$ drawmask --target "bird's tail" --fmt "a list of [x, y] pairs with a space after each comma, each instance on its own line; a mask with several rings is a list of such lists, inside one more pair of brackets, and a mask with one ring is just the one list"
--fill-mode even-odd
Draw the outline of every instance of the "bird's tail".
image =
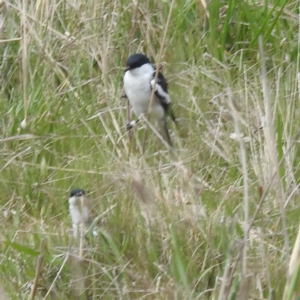
[[177, 127], [177, 122], [174, 112], [172, 108], [172, 106], [170, 106], [169, 109], [168, 113], [170, 117]]
[[169, 132], [167, 125], [167, 118], [166, 118], [162, 121], [161, 132], [161, 133], [164, 139], [169, 145], [170, 146], [172, 147], [173, 145], [170, 137]]

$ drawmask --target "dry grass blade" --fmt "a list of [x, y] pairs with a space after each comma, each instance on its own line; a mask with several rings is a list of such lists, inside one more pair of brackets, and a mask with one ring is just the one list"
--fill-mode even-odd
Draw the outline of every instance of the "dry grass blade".
[[247, 263], [248, 259], [247, 254], [247, 248], [249, 220], [249, 193], [248, 174], [248, 170], [246, 154], [244, 142], [242, 138], [241, 139], [241, 134], [240, 127], [238, 119], [238, 112], [233, 104], [232, 93], [230, 89], [227, 93], [229, 98], [229, 105], [234, 122], [235, 132], [238, 138], [239, 147], [240, 161], [242, 166], [243, 186], [243, 199], [244, 221], [244, 239], [243, 243], [242, 266], [242, 280], [244, 280], [247, 274]]
[[296, 274], [296, 272], [299, 272], [300, 266], [300, 227], [299, 225], [298, 233], [293, 249], [291, 257], [289, 263], [288, 276], [285, 288], [284, 295], [283, 299], [287, 299], [287, 300], [291, 299], [293, 295], [295, 290], [295, 286], [292, 286], [292, 280], [293, 278]]
[[45, 300], [49, 298], [46, 298], [49, 296], [54, 288], [55, 284], [62, 272], [66, 264], [69, 259], [70, 255], [69, 250], [65, 255], [64, 260], [61, 265], [59, 270], [56, 275], [47, 292], [43, 299]]
[[0, 284], [0, 300], [10, 300], [7, 295], [3, 286]]
[[43, 265], [44, 255], [46, 242], [46, 238], [41, 241], [40, 251], [40, 255], [38, 257], [36, 268], [35, 278], [34, 279], [34, 284], [33, 282], [31, 293], [29, 297], [29, 300], [33, 300], [35, 297], [37, 291], [38, 285], [38, 280], [39, 280]]
[[273, 111], [271, 105], [267, 76], [265, 55], [263, 47], [263, 40], [261, 35], [259, 38], [259, 49], [261, 61], [261, 76], [263, 91], [264, 103], [266, 118], [266, 126], [264, 131], [267, 145], [267, 150], [269, 151], [271, 167], [271, 174], [275, 173], [274, 184], [274, 189], [276, 193], [279, 207], [282, 225], [283, 230], [284, 234], [284, 247], [287, 269], [288, 271], [288, 264], [290, 256], [289, 249], [289, 241], [287, 225], [286, 216], [284, 206], [284, 193], [282, 184], [280, 176], [279, 168], [277, 158], [277, 144], [275, 135], [273, 115]]
[[0, 39], [0, 43], [5, 43], [10, 42], [19, 41], [22, 39], [20, 38], [14, 38], [10, 39], [6, 39], [4, 40]]
[[[132, 53], [133, 41], [134, 36], [138, 26], [138, 20], [139, 4], [139, 0], [135, 2], [132, 3], [133, 7], [131, 23], [131, 29], [129, 37], [130, 44], [129, 45], [129, 50], [130, 54]], [[128, 99], [127, 101], [127, 125], [132, 120], [132, 116], [131, 109]], [[131, 131], [128, 132], [128, 137], [130, 143], [132, 140], [133, 132]]]
[[[224, 273], [223, 271], [221, 286], [220, 285], [218, 300], [226, 300], [232, 283], [232, 256], [230, 252], [227, 258], [226, 263], [226, 264], [224, 268]], [[237, 259], [234, 264], [234, 267], [237, 263]]]
[[28, 62], [27, 50], [28, 44], [27, 46], [28, 41], [27, 32], [27, 27], [26, 6], [26, 1], [22, 0], [22, 10], [21, 14], [22, 26], [22, 38], [21, 42], [22, 56], [22, 69], [23, 87], [23, 91], [24, 111], [24, 119], [22, 123], [20, 124], [24, 127], [26, 127], [28, 108], [29, 103], [28, 98], [27, 90], [28, 80], [28, 71], [27, 60]]
[[40, 137], [30, 134], [24, 134], [20, 135], [12, 136], [4, 138], [0, 141], [1, 142], [7, 142], [16, 141], [25, 140], [36, 139], [40, 138]]
[[15, 155], [5, 164], [4, 165], [0, 170], [0, 172], [4, 170], [6, 168], [17, 158], [30, 151], [31, 149], [31, 147], [29, 147], [24, 150], [20, 152]]
[[1, 0], [0, 3], [0, 35], [2, 35], [4, 28], [5, 23], [8, 11], [8, 7], [6, 3], [4, 2], [6, 1]]
[[[163, 53], [165, 45], [167, 34], [167, 33], [169, 29], [170, 22], [174, 6], [175, 0], [172, 0], [170, 7], [168, 17], [165, 26], [164, 34], [161, 43], [160, 50], [156, 63], [157, 66], [155, 75], [154, 80], [153, 87], [155, 87], [158, 77], [159, 71], [159, 67]], [[148, 111], [149, 118], [150, 116], [149, 112], [150, 112], [153, 105], [155, 90], [155, 88], [153, 88], [152, 89], [149, 106]], [[143, 152], [145, 152], [145, 148], [147, 136], [148, 128], [147, 128], [145, 132], [143, 143]]]

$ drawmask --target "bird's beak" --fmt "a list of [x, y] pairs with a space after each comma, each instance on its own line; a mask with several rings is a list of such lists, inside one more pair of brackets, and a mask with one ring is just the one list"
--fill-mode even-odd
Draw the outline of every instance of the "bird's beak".
[[129, 70], [131, 69], [128, 67], [126, 67], [124, 71], [124, 73], [128, 71]]

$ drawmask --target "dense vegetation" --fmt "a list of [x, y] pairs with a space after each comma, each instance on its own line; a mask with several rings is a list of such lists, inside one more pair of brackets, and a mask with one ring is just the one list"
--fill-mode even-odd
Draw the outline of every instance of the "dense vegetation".
[[[276, 0], [262, 1], [229, 0], [127, 1], [75, 1], [22, 1], [0, 1], [0, 112], [1, 116], [0, 199], [1, 228], [0, 285], [3, 299], [34, 299], [276, 299], [297, 299], [300, 295], [299, 281], [300, 265], [299, 246], [295, 245], [299, 228], [299, 127], [300, 94], [299, 51], [299, 1]], [[122, 98], [122, 77], [126, 58], [134, 52], [143, 52], [164, 69], [179, 127], [170, 122], [171, 134], [175, 147], [170, 152], [156, 133], [144, 121], [130, 133], [125, 131], [129, 113], [126, 99]], [[70, 217], [68, 211], [69, 191], [78, 187], [87, 190], [100, 224], [101, 232], [96, 238], [77, 241], [70, 236]]]

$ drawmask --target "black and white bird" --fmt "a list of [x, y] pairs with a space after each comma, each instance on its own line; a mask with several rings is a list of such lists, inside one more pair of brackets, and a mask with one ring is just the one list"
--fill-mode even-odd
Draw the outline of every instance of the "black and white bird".
[[[89, 226], [91, 225], [92, 221], [91, 211], [89, 201], [86, 197], [85, 191], [82, 189], [77, 188], [71, 191], [69, 201], [69, 210], [72, 221], [73, 235], [76, 238], [80, 236], [80, 234], [85, 234], [88, 230]], [[95, 235], [94, 231], [92, 235]]]
[[[140, 115], [148, 113], [149, 109], [159, 128], [159, 130], [166, 142], [172, 147], [172, 144], [167, 125], [167, 118], [168, 113], [174, 122], [176, 122], [176, 120], [170, 106], [171, 104], [171, 100], [168, 91], [167, 83], [162, 73], [159, 72], [157, 78], [156, 85], [154, 85], [155, 81], [156, 68], [151, 63], [148, 57], [142, 54], [133, 54], [127, 59], [124, 80], [124, 85], [125, 93], [132, 107], [133, 111], [138, 118], [136, 121], [132, 121], [127, 125], [127, 129], [131, 129], [139, 120]], [[153, 88], [155, 90], [153, 103], [151, 108], [150, 103]]]

